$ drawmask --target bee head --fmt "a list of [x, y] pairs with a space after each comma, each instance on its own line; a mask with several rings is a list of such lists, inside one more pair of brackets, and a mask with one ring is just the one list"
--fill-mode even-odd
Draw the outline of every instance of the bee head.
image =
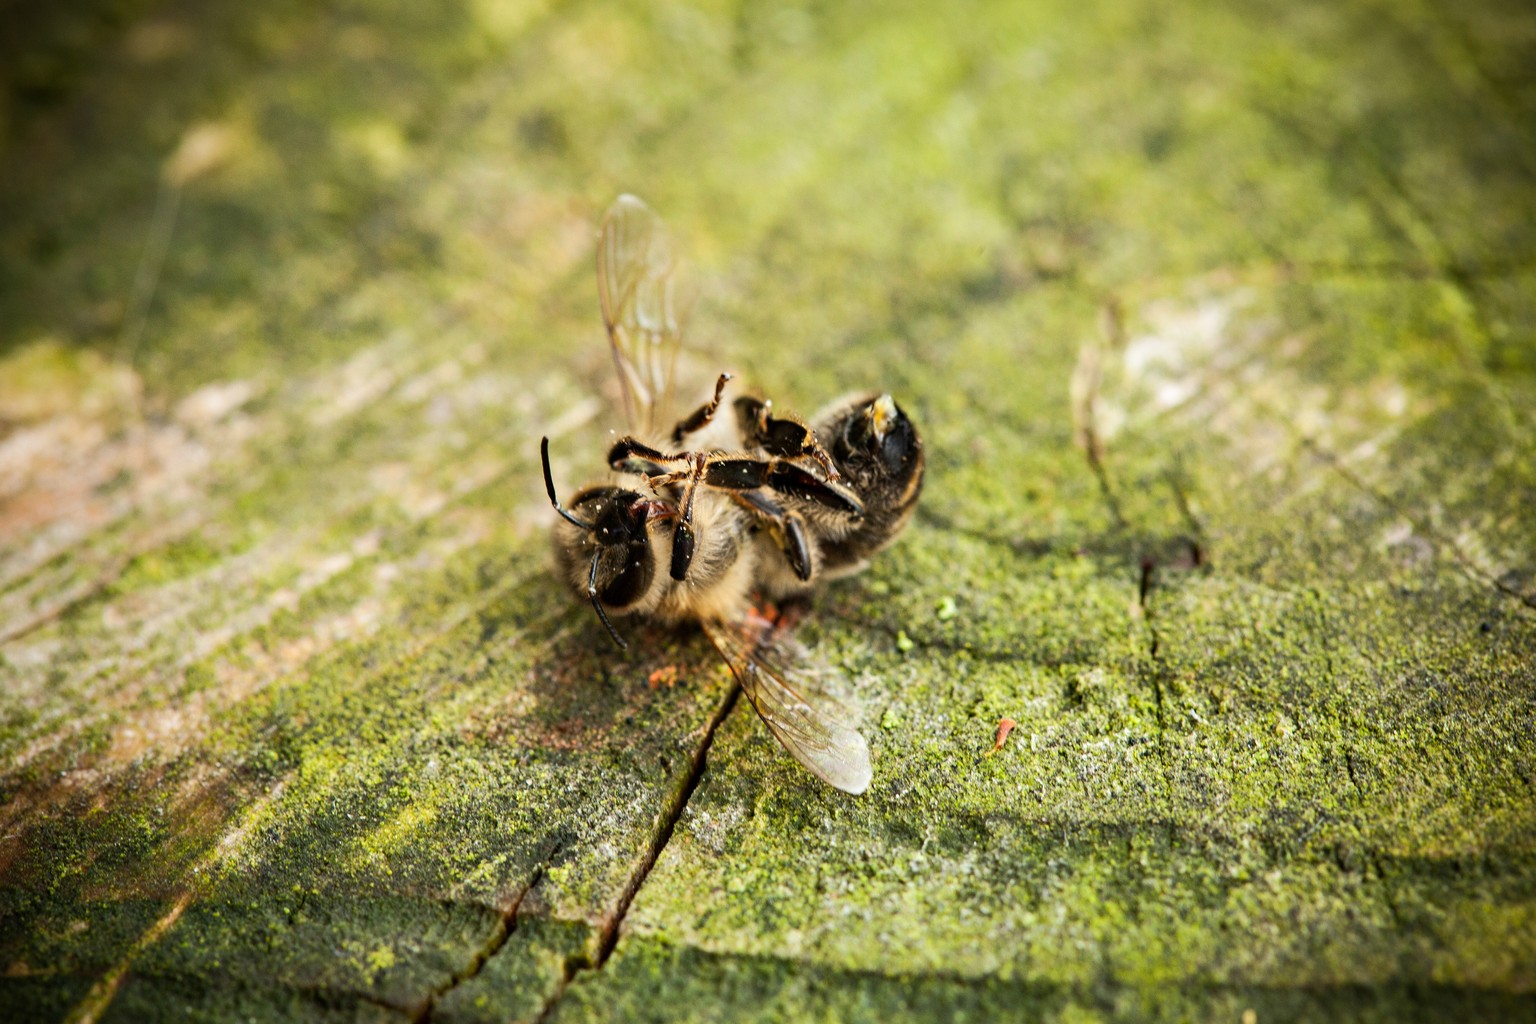
[[558, 532], [556, 549], [572, 580], [584, 592], [607, 631], [621, 649], [627, 646], [610, 621], [604, 606], [620, 611], [630, 610], [645, 600], [655, 574], [656, 555], [649, 542], [647, 524], [653, 519], [675, 516], [675, 510], [668, 503], [647, 500], [637, 492], [611, 486], [590, 487], [576, 494], [569, 510], [558, 501], [549, 462], [547, 437], [541, 443], [544, 479], [552, 506], [567, 524], [564, 542]]
[[872, 462], [891, 478], [900, 480], [908, 476], [920, 453], [920, 442], [914, 425], [889, 394], [882, 394], [866, 402], [847, 419], [842, 444], [856, 461]]
[[579, 493], [572, 502], [572, 512], [585, 521], [595, 543], [603, 547], [626, 545], [645, 539], [646, 503], [639, 493], [612, 487], [596, 487]]

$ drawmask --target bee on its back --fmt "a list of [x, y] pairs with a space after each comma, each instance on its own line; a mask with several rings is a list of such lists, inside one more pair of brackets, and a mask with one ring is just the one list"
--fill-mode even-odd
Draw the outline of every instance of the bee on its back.
[[894, 539], [910, 518], [922, 487], [923, 445], [912, 422], [888, 394], [862, 392], [831, 403], [809, 421], [775, 412], [770, 400], [744, 395], [719, 414], [729, 374], [719, 375], [711, 398], [682, 419], [669, 420], [682, 321], [672, 250], [664, 224], [640, 199], [625, 195], [605, 215], [597, 251], [599, 295], [631, 432], [611, 447], [608, 460], [614, 479], [576, 491], [567, 508], [557, 499], [545, 438], [541, 450], [548, 498], [561, 517], [553, 535], [560, 574], [593, 608], [617, 645], [627, 646], [612, 620], [633, 614], [668, 623], [697, 621], [708, 634], [769, 729], [794, 757], [827, 783], [852, 794], [864, 791], [871, 777], [867, 745], [816, 681], [825, 672], [806, 651], [753, 611], [754, 595], [777, 599], [806, 593], [820, 581], [856, 572]]

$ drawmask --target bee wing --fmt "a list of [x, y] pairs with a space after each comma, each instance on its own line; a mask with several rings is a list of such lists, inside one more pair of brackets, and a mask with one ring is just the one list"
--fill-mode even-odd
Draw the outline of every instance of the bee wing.
[[861, 734], [847, 721], [846, 709], [822, 691], [819, 677], [828, 671], [799, 644], [756, 617], [729, 622], [705, 621], [704, 628], [740, 683], [742, 690], [773, 735], [795, 759], [830, 786], [851, 794], [861, 794], [868, 788], [872, 775], [867, 745]]
[[665, 423], [672, 402], [673, 374], [689, 303], [665, 222], [639, 198], [624, 193], [611, 206], [603, 219], [597, 257], [597, 278], [601, 308], [621, 386], [630, 432], [650, 434]]

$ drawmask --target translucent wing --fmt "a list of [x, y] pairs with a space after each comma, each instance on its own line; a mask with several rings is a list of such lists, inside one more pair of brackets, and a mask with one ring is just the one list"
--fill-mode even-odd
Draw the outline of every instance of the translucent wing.
[[839, 790], [858, 795], [867, 789], [872, 776], [867, 745], [861, 734], [846, 721], [846, 710], [821, 690], [820, 678], [826, 671], [804, 648], [760, 618], [752, 617], [734, 622], [705, 621], [704, 628], [732, 670], [746, 695], [768, 728], [789, 753], [816, 776]]
[[598, 250], [597, 275], [600, 302], [622, 390], [626, 415], [631, 432], [651, 434], [666, 423], [672, 402], [672, 378], [688, 304], [665, 223], [643, 201], [627, 193], [616, 200], [604, 216]]

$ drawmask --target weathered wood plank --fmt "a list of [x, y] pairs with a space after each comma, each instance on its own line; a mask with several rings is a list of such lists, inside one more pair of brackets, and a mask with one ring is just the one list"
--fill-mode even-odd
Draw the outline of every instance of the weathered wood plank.
[[[934, 8], [434, 4], [407, 9], [364, 2], [342, 8], [126, 5], [120, 34], [43, 14], [26, 24], [55, 62], [10, 71], [0, 249], [0, 1007], [31, 1019], [886, 1020], [899, 1016], [1438, 1018], [1527, 1014], [1536, 983], [1536, 233], [1536, 36], [1520, 4], [1239, 4], [1174, 12], [1141, 4], [977, 4], [963, 17]], [[697, 635], [642, 629], [624, 657], [551, 577], [536, 438], [551, 433], [562, 480], [590, 474], [617, 419], [590, 272], [596, 213], [621, 189], [645, 194], [701, 263], [700, 370], [731, 369], [805, 411], [851, 387], [889, 386], [923, 426], [931, 470], [917, 522], [868, 574], [828, 588], [800, 630], [854, 681], [874, 755], [875, 783], [859, 800], [820, 788], [772, 743]], [[989, 757], [996, 722], [1020, 727]]]

